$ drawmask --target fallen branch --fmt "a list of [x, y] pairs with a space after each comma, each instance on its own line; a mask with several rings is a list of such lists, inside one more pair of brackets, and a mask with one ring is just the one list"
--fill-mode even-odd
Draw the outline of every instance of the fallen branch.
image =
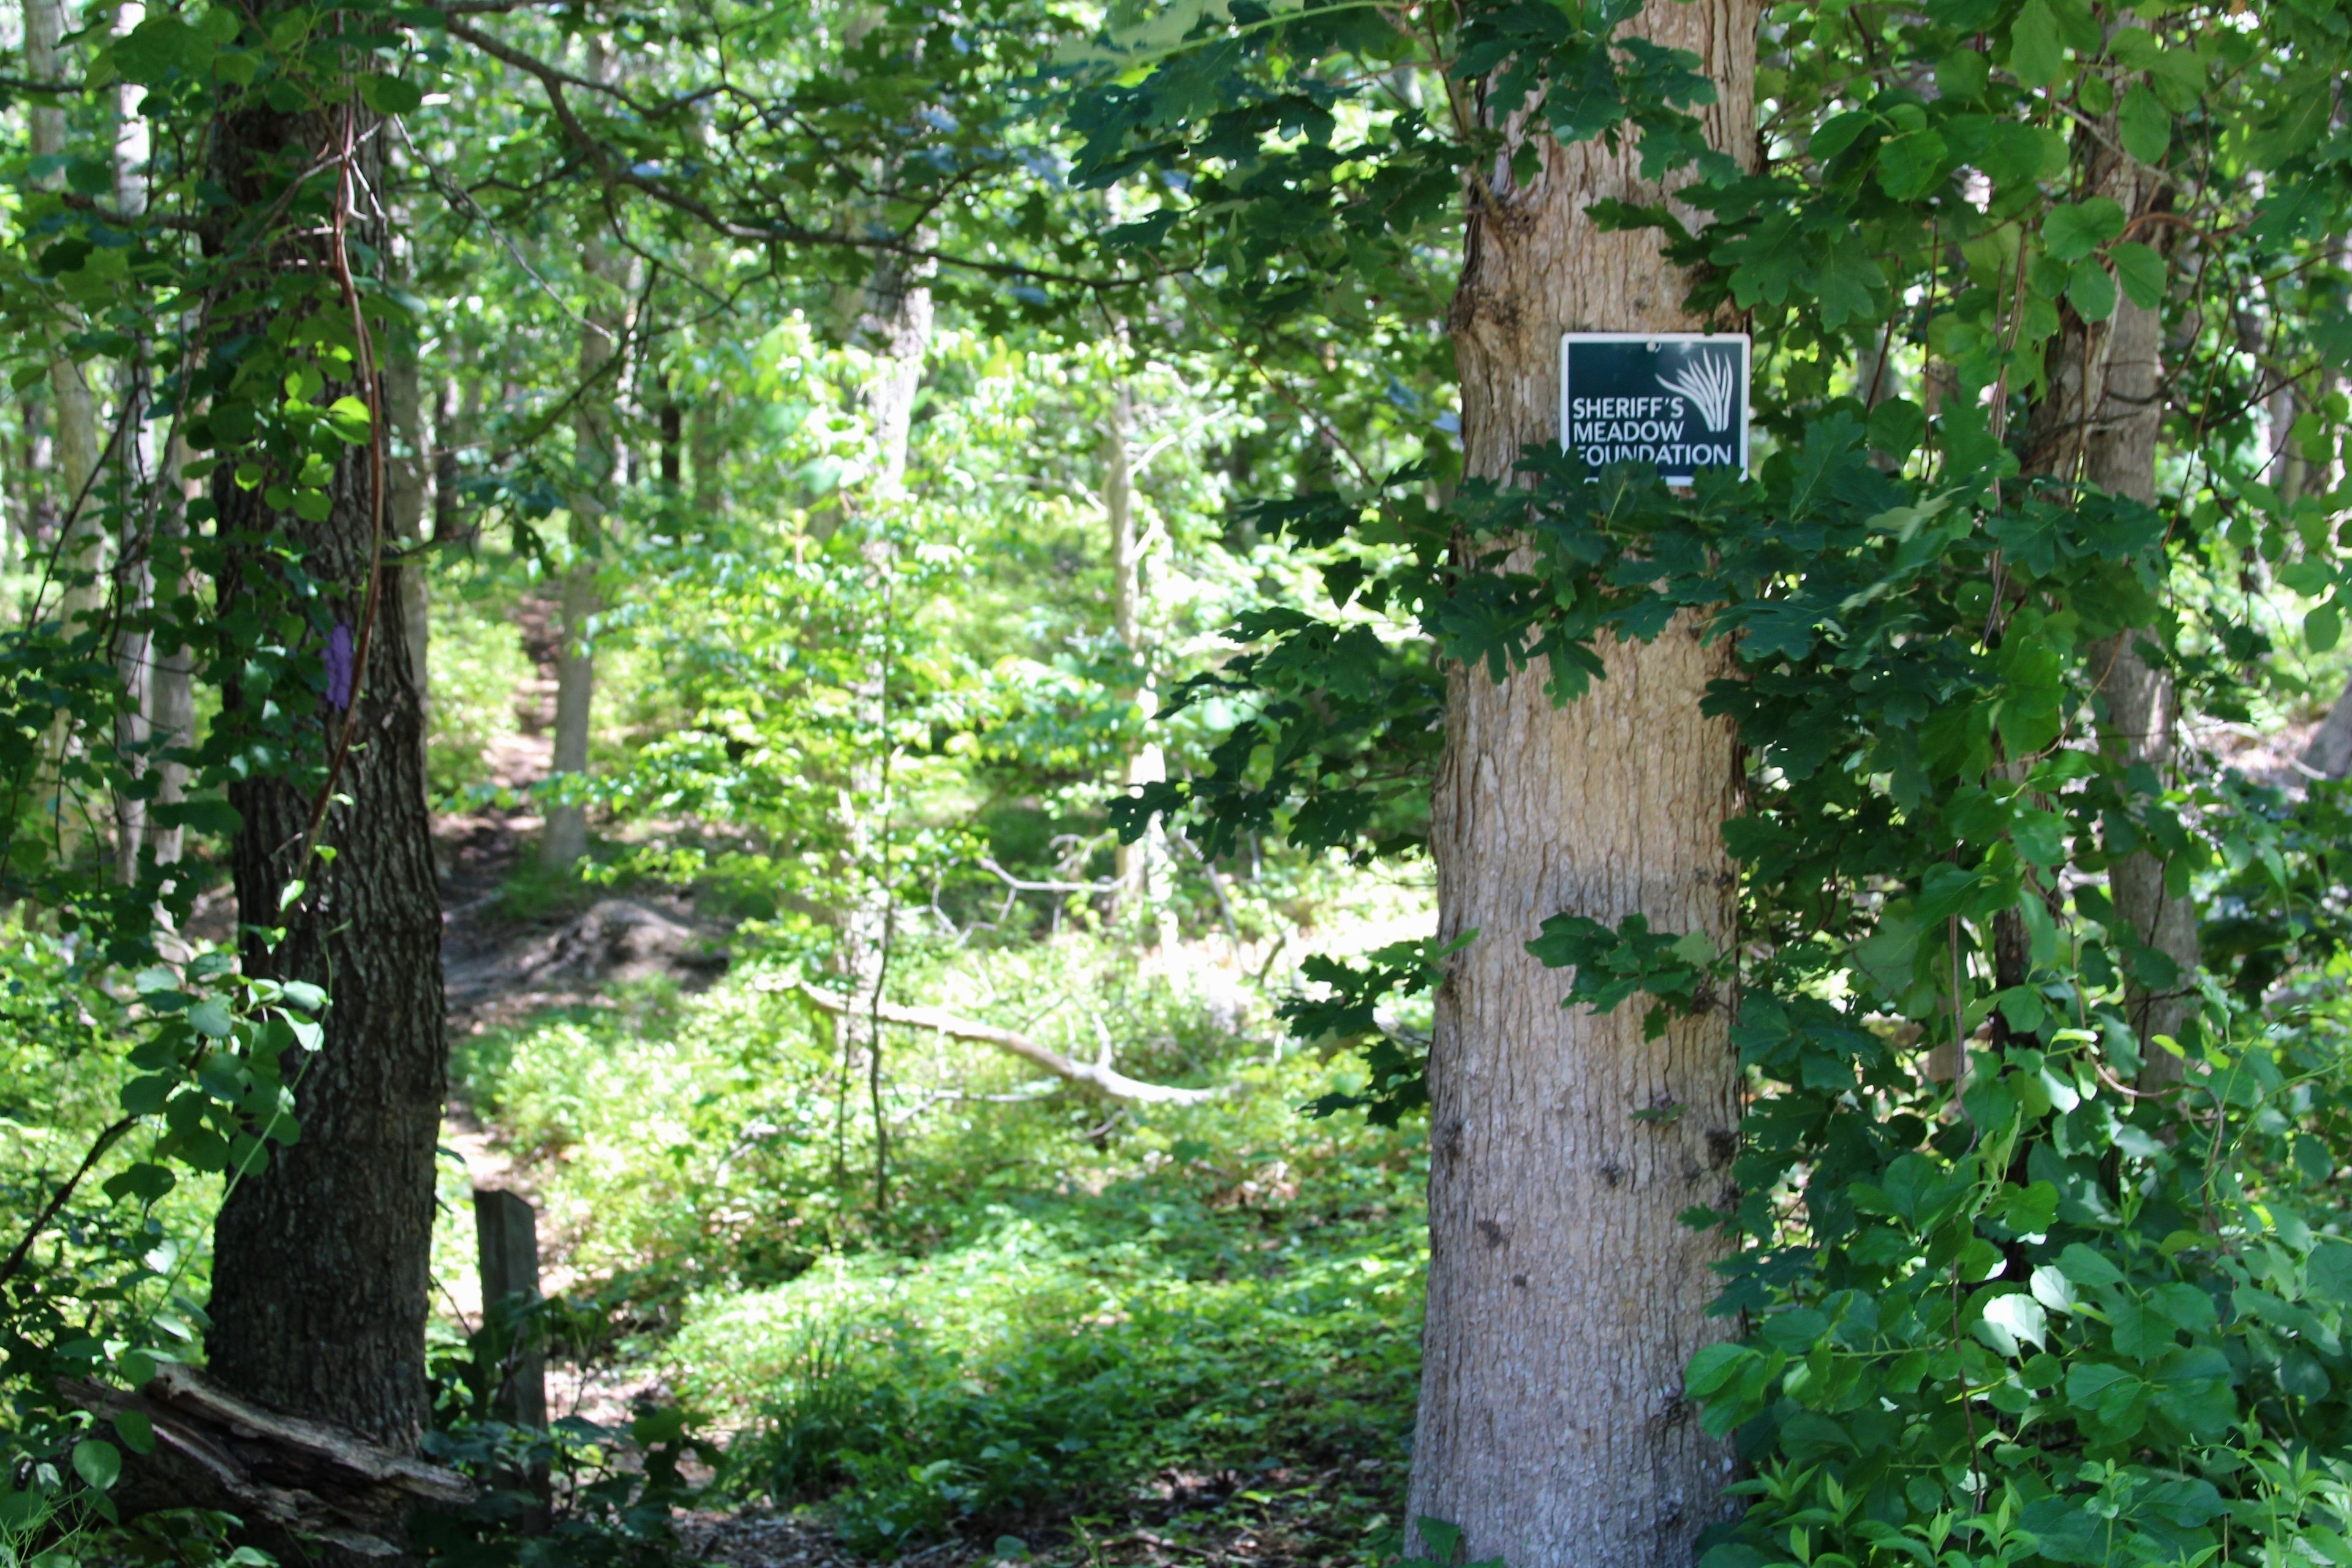
[[[875, 1012], [886, 1023], [942, 1034], [950, 1037], [992, 1046], [1018, 1057], [1070, 1083], [1107, 1100], [1143, 1104], [1199, 1104], [1237, 1093], [1238, 1086], [1195, 1089], [1152, 1084], [1129, 1078], [1106, 1065], [1085, 1064], [1068, 1058], [1020, 1033], [955, 1016], [939, 1010], [883, 1004]], [[820, 1009], [838, 1016], [849, 1013], [852, 1005], [842, 997], [802, 982], [797, 991]]]
[[59, 1391], [82, 1408], [110, 1419], [134, 1412], [148, 1418], [155, 1448], [127, 1467], [114, 1494], [125, 1515], [169, 1508], [194, 1507], [236, 1512], [249, 1525], [268, 1523], [299, 1538], [324, 1541], [365, 1557], [397, 1557], [404, 1516], [419, 1505], [455, 1506], [473, 1500], [476, 1488], [465, 1476], [325, 1423], [286, 1414], [235, 1395], [187, 1366], [168, 1363], [137, 1393], [72, 1380], [60, 1380]]

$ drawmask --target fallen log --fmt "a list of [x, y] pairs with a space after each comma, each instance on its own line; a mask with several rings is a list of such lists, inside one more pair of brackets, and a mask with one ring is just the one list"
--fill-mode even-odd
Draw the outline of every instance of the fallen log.
[[135, 1393], [76, 1380], [61, 1380], [58, 1387], [75, 1405], [109, 1420], [135, 1412], [152, 1427], [153, 1451], [132, 1459], [111, 1494], [124, 1516], [165, 1509], [201, 1508], [235, 1513], [249, 1527], [273, 1528], [294, 1537], [326, 1542], [367, 1557], [397, 1557], [404, 1517], [419, 1506], [453, 1507], [473, 1501], [477, 1489], [467, 1477], [332, 1425], [284, 1413], [239, 1397], [187, 1366], [169, 1363]]
[[[1208, 1089], [1189, 1089], [1149, 1083], [1128, 1077], [1105, 1065], [1086, 1063], [1065, 1056], [1023, 1034], [925, 1007], [909, 1007], [884, 1003], [877, 1010], [881, 1022], [946, 1035], [950, 1037], [992, 1046], [1015, 1056], [1099, 1098], [1125, 1103], [1151, 1104], [1200, 1104], [1237, 1093], [1239, 1085]], [[803, 982], [795, 989], [817, 1007], [836, 1016], [868, 1013], [868, 1004], [856, 1004]]]

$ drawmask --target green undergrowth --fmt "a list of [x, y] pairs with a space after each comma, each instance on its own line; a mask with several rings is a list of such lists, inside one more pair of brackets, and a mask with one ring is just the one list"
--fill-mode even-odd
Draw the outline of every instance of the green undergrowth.
[[786, 1286], [695, 1300], [674, 1346], [682, 1387], [707, 1405], [745, 1411], [751, 1421], [733, 1449], [743, 1486], [784, 1501], [833, 1500], [845, 1539], [877, 1555], [972, 1522], [1014, 1531], [1092, 1508], [1116, 1513], [1223, 1475], [1243, 1489], [1272, 1473], [1402, 1460], [1413, 1405], [1423, 1258], [1412, 1161], [1397, 1159], [1302, 1173], [1298, 1186], [1241, 1200], [1215, 1173], [1173, 1165], [1137, 1173], [1097, 1193], [1017, 1194], [972, 1205], [964, 1235], [916, 1258], [879, 1251], [828, 1260]]
[[1105, 1105], [992, 1049], [901, 1029], [887, 1032], [882, 1076], [888, 1204], [877, 1205], [874, 1111], [862, 1060], [845, 1080], [829, 1022], [795, 994], [790, 971], [749, 967], [698, 995], [653, 986], [466, 1044], [457, 1063], [460, 1085], [520, 1158], [542, 1202], [542, 1231], [577, 1279], [625, 1325], [624, 1353], [730, 1441], [719, 1485], [742, 1501], [820, 1509], [855, 1550], [885, 1558], [950, 1533], [1017, 1536], [1038, 1554], [1121, 1555], [1119, 1542], [1195, 1537], [1218, 1550], [1243, 1532], [1282, 1561], [1356, 1562], [1396, 1511], [1412, 1415], [1425, 1248], [1419, 1133], [1304, 1118], [1297, 1108], [1330, 1085], [1333, 1063], [1275, 1048], [1281, 1032], [1258, 990], [1208, 950], [1181, 950], [1140, 965], [1134, 949], [1092, 937], [991, 951], [908, 948], [898, 955], [893, 994], [1002, 1026], [1150, 1081], [1236, 1088], [1231, 1097], [1190, 1106]]

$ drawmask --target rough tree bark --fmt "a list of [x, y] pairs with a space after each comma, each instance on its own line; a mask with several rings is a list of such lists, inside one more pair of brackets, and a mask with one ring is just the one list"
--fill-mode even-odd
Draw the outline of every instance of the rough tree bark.
[[[1730, 726], [1699, 713], [1705, 689], [1728, 664], [1684, 618], [1650, 645], [1604, 647], [1606, 676], [1573, 704], [1554, 707], [1539, 667], [1497, 685], [1477, 671], [1451, 672], [1447, 741], [1432, 813], [1443, 939], [1478, 931], [1441, 987], [1431, 1058], [1431, 1255], [1423, 1373], [1409, 1513], [1459, 1524], [1471, 1559], [1501, 1556], [1516, 1568], [1686, 1568], [1698, 1532], [1724, 1513], [1731, 1453], [1704, 1435], [1680, 1388], [1685, 1362], [1732, 1327], [1706, 1315], [1726, 1240], [1677, 1223], [1685, 1208], [1725, 1202], [1739, 1115], [1736, 1058], [1721, 1006], [1644, 1042], [1638, 1000], [1605, 1016], [1560, 1007], [1565, 980], [1524, 951], [1545, 918], [1565, 910], [1612, 922], [1638, 910], [1656, 928], [1732, 940], [1734, 877], [1719, 832], [1736, 805], [1738, 763]], [[1559, 442], [1559, 340], [1567, 329], [1691, 330], [1683, 281], [1661, 258], [1654, 234], [1601, 232], [1585, 214], [1598, 197], [1654, 203], [1633, 148], [1536, 139], [1540, 166], [1521, 184], [1500, 157], [1469, 207], [1465, 265], [1452, 315], [1469, 474], [1504, 479], [1525, 444]], [[1652, 0], [1631, 30], [1696, 55], [1721, 98], [1705, 118], [1712, 143], [1752, 163], [1756, 11], [1750, 0]], [[1488, 105], [1497, 122], [1517, 105]]]
[[[289, 934], [275, 949], [248, 934], [242, 957], [249, 972], [320, 983], [331, 993], [321, 1050], [299, 1068], [299, 1140], [234, 1185], [216, 1221], [209, 1350], [211, 1371], [231, 1392], [303, 1415], [333, 1421], [397, 1450], [415, 1447], [427, 1415], [425, 1342], [436, 1146], [445, 1084], [446, 1040], [437, 890], [420, 766], [420, 706], [408, 657], [396, 559], [384, 559], [368, 627], [369, 576], [383, 540], [367, 447], [342, 447], [328, 486], [328, 514], [318, 522], [267, 508], [264, 490], [239, 488], [225, 464], [212, 486], [226, 561], [217, 586], [226, 630], [294, 601], [309, 612], [310, 647], [328, 660], [330, 689], [300, 720], [312, 744], [332, 754], [350, 703], [356, 717], [324, 831], [334, 858], [301, 863], [318, 783], [275, 773], [233, 784], [228, 794], [241, 821], [230, 845], [234, 882], [245, 930], [285, 924]], [[244, 216], [270, 212], [287, 180], [331, 149], [353, 146], [357, 190], [383, 190], [382, 139], [357, 108], [285, 113], [257, 103], [225, 115], [215, 134], [214, 177]], [[313, 174], [265, 250], [217, 233], [211, 245], [258, 277], [334, 277], [331, 216], [337, 169]], [[387, 241], [372, 198], [361, 194], [348, 220], [353, 257], [383, 256]], [[265, 723], [260, 697], [232, 678], [224, 684], [224, 723]], [[278, 552], [290, 548], [321, 593], [299, 598]], [[280, 891], [299, 877], [309, 880], [301, 903], [280, 914]], [[267, 693], [282, 706], [299, 687], [286, 681]], [[220, 322], [222, 336], [252, 330], [248, 323]]]

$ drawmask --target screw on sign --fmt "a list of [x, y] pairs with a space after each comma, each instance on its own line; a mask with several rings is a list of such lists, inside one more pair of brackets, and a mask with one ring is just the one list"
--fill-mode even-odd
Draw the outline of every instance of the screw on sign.
[[1750, 339], [1745, 334], [1571, 332], [1562, 335], [1561, 439], [1591, 467], [1635, 461], [1654, 466], [1670, 484], [1691, 485], [1699, 471], [1724, 468], [1748, 473]]

